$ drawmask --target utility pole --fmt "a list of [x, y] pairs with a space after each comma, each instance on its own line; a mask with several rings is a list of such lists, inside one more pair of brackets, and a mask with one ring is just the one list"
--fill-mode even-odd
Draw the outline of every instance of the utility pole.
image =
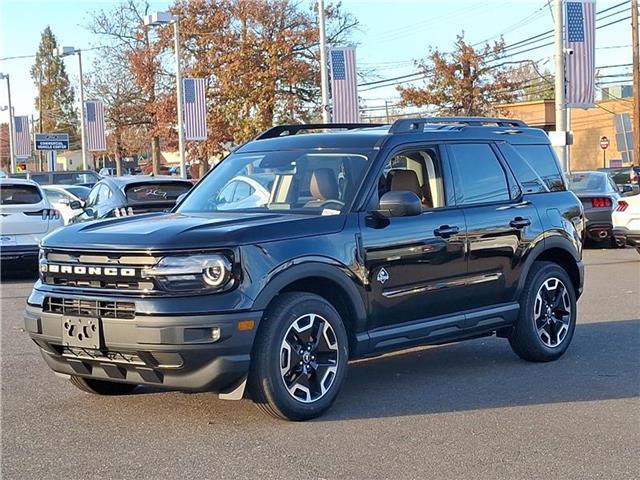
[[[39, 118], [38, 122], [39, 124], [38, 129], [39, 133], [43, 133], [43, 123], [42, 100], [42, 84], [43, 80], [42, 67], [40, 67], [39, 72], [39, 80], [38, 89], [39, 87], [38, 94], [38, 104]], [[40, 171], [44, 171], [43, 164], [43, 151], [37, 151], [38, 157], [38, 163]]]
[[181, 64], [180, 42], [179, 31], [179, 17], [176, 16], [173, 24], [174, 30], [174, 43], [176, 70], [176, 84], [177, 99], [178, 121], [179, 148], [180, 162], [180, 168], [181, 176], [186, 179], [187, 175], [185, 157], [185, 138], [184, 121], [183, 98], [182, 87]]
[[324, 0], [318, 0], [319, 43], [320, 53], [321, 86], [322, 110], [322, 117], [323, 123], [330, 123], [331, 121], [329, 98], [329, 86], [327, 66], [326, 55], [326, 39], [325, 32], [324, 9]]
[[633, 163], [640, 166], [640, 54], [638, 16], [638, 0], [632, 0], [631, 5], [632, 42], [633, 55], [633, 136]]
[[87, 148], [85, 130], [85, 104], [84, 100], [83, 77], [82, 67], [81, 50], [77, 50], [79, 71], [79, 83], [80, 105], [81, 105], [80, 112], [81, 138], [82, 160], [83, 166], [83, 170], [87, 170], [88, 166], [87, 157]]
[[12, 106], [11, 98], [10, 81], [9, 74], [0, 73], [0, 79], [5, 79], [7, 86], [8, 107], [9, 115], [9, 133], [10, 167], [11, 173], [15, 173], [16, 171], [15, 146], [14, 145], [15, 140], [14, 135], [14, 130], [15, 126], [14, 119], [14, 114]]
[[559, 145], [555, 146], [556, 152], [561, 164], [562, 170], [568, 173], [568, 159], [566, 141], [567, 119], [566, 114], [565, 89], [565, 59], [563, 29], [563, 0], [554, 0], [555, 38], [555, 131], [564, 133], [565, 140], [564, 145]]

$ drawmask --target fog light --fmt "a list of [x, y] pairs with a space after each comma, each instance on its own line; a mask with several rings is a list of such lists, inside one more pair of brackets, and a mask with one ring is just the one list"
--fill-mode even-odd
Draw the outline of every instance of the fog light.
[[221, 331], [219, 327], [215, 327], [211, 329], [211, 337], [214, 343], [220, 339], [221, 335]]

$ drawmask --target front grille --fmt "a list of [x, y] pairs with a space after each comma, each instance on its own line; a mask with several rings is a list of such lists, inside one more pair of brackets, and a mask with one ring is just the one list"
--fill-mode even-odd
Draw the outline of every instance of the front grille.
[[82, 289], [100, 289], [148, 292], [156, 291], [156, 286], [153, 279], [144, 277], [144, 269], [156, 264], [160, 258], [149, 254], [139, 253], [122, 253], [112, 252], [108, 253], [96, 252], [74, 252], [52, 249], [47, 249], [41, 259], [41, 277], [44, 284]]
[[46, 297], [43, 304], [43, 312], [73, 316], [99, 318], [133, 319], [135, 316], [135, 304], [131, 302], [87, 300], [83, 300], [68, 298], [50, 297]]

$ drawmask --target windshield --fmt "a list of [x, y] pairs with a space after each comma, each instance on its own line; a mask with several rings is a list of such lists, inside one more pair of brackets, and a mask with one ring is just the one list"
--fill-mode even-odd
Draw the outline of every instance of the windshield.
[[343, 213], [353, 200], [364, 176], [369, 158], [368, 154], [347, 152], [335, 153], [312, 151], [281, 151], [230, 155], [196, 186], [194, 190], [179, 207], [178, 212], [245, 211], [276, 211], [298, 213], [311, 213], [329, 215]]
[[584, 173], [575, 173], [570, 175], [570, 189], [575, 192], [588, 191], [601, 191], [605, 190], [605, 186], [606, 174], [590, 172], [586, 172]]

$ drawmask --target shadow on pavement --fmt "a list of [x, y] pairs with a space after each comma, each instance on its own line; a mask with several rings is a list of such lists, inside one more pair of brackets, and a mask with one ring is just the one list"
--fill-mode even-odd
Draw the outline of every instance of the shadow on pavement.
[[548, 363], [530, 363], [519, 359], [511, 350], [506, 340], [494, 338], [464, 342], [357, 362], [350, 365], [347, 380], [334, 406], [318, 421], [328, 421], [414, 415], [566, 402], [578, 402], [638, 397], [640, 393], [640, 319], [577, 325], [572, 345], [560, 360]]

